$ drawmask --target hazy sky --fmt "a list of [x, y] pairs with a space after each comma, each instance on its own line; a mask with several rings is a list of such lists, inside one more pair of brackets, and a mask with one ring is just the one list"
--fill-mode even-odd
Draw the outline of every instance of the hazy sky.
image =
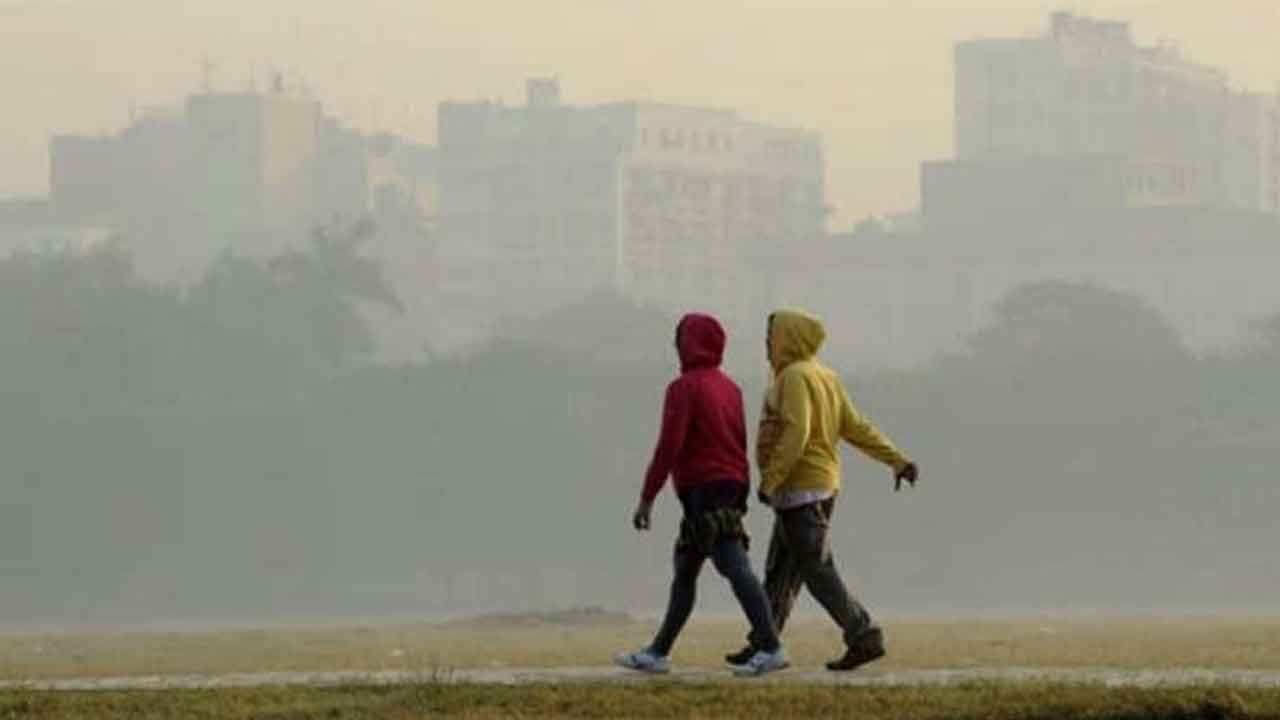
[[414, 0], [0, 0], [0, 86], [6, 95], [0, 145], [0, 195], [46, 192], [48, 132], [112, 132], [127, 122], [129, 105], [173, 105], [201, 83], [201, 57], [213, 60], [216, 89], [244, 89], [255, 67], [259, 85], [272, 65], [300, 75], [329, 109], [354, 126], [397, 131], [428, 142], [434, 139], [434, 104], [443, 99], [500, 98], [518, 104], [526, 75], [559, 73], [567, 102], [589, 103], [637, 98], [732, 107], [763, 121], [815, 128], [826, 136], [831, 199], [841, 226], [865, 214], [912, 208], [918, 200], [918, 162], [951, 153], [951, 47], [958, 38], [1039, 32], [1051, 10], [1062, 8], [1133, 21], [1139, 42], [1176, 38], [1191, 57], [1226, 68], [1237, 86], [1270, 91], [1280, 80], [1280, 4], [1273, 0], [1080, 0], [1071, 4], [1049, 0], [479, 0], [440, 2]]

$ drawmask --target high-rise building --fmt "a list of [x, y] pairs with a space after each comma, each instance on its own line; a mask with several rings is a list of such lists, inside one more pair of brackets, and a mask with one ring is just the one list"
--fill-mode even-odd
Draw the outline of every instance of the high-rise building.
[[270, 93], [205, 92], [188, 97], [180, 110], [148, 110], [118, 134], [108, 136], [55, 136], [51, 142], [51, 208], [59, 220], [109, 228], [125, 239], [144, 271], [163, 278], [189, 279], [223, 251], [263, 255], [301, 243], [315, 228], [354, 223], [383, 209], [397, 216], [409, 216], [425, 227], [435, 212], [435, 149], [390, 136], [371, 137], [341, 126], [334, 118], [324, 115], [319, 102], [278, 88]]
[[1228, 207], [1245, 210], [1257, 210], [1269, 213], [1278, 213], [1276, 166], [1280, 127], [1277, 120], [1280, 115], [1280, 104], [1275, 96], [1251, 93], [1240, 93], [1231, 95], [1224, 131], [1224, 201]]
[[1263, 187], [1270, 146], [1264, 127], [1276, 98], [1232, 92], [1225, 72], [1193, 62], [1171, 45], [1148, 47], [1135, 44], [1128, 23], [1093, 19], [1060, 12], [1052, 15], [1047, 32], [1034, 37], [974, 40], [959, 43], [955, 50], [955, 160], [924, 165], [923, 189], [926, 218], [936, 224], [968, 221], [1009, 215], [1166, 206], [1237, 209], [1252, 212], [1271, 211]]
[[445, 103], [439, 107], [441, 294], [462, 327], [476, 337], [485, 334], [502, 318], [540, 313], [603, 289], [615, 290], [638, 302], [674, 310], [698, 307], [734, 315], [767, 301], [767, 286], [748, 277], [746, 271], [797, 242], [816, 239], [825, 231], [822, 146], [818, 134], [746, 122], [733, 111], [639, 102], [580, 107], [561, 104], [558, 83], [546, 79], [529, 81], [527, 105], [511, 108], [495, 102]]
[[318, 101], [281, 94], [236, 93], [208, 93], [189, 97], [185, 107], [196, 174], [190, 180], [212, 222], [245, 227], [279, 229], [300, 227], [312, 220], [310, 170], [317, 151], [322, 116]]
[[313, 220], [311, 175], [320, 137], [321, 114], [318, 102], [283, 94], [233, 93], [205, 93], [188, 97], [183, 113], [156, 111], [147, 113], [117, 135], [102, 137], [58, 136], [51, 143], [51, 198], [56, 211], [65, 216], [110, 221], [132, 231], [151, 225], [157, 216], [180, 213], [188, 224], [202, 224], [222, 234], [301, 226]]
[[[1252, 173], [1255, 166], [1259, 179], [1260, 202], [1263, 211], [1280, 218], [1280, 89], [1275, 94], [1254, 96], [1254, 104], [1245, 106], [1251, 120], [1256, 118], [1257, 134], [1250, 132], [1244, 135], [1244, 145], [1249, 158], [1248, 172]], [[1251, 155], [1254, 151], [1262, 155], [1257, 165], [1253, 166]]]

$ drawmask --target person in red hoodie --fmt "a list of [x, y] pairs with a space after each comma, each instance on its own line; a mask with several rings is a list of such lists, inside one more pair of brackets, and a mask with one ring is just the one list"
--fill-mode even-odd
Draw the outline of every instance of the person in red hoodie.
[[669, 671], [668, 655], [694, 607], [697, 579], [707, 558], [728, 582], [755, 632], [763, 639], [752, 656], [734, 669], [738, 675], [759, 675], [787, 667], [786, 655], [778, 638], [767, 597], [760, 582], [751, 569], [747, 551], [748, 538], [743, 525], [750, 485], [743, 400], [739, 386], [720, 369], [726, 342], [726, 333], [717, 320], [705, 314], [688, 314], [676, 327], [675, 344], [681, 364], [681, 374], [667, 387], [659, 440], [645, 479], [642, 496], [632, 520], [637, 531], [650, 530], [652, 503], [670, 476], [684, 512], [674, 554], [675, 575], [664, 620], [651, 645], [641, 650], [617, 656], [617, 664], [639, 671], [660, 673]]

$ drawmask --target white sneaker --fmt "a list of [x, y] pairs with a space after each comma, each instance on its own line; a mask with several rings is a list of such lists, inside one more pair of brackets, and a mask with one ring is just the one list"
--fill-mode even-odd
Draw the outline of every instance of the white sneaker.
[[746, 663], [735, 667], [733, 671], [734, 675], [741, 677], [753, 677], [788, 668], [789, 664], [784, 648], [780, 646], [776, 651], [769, 652], [761, 650], [756, 652]]
[[655, 654], [647, 648], [638, 651], [620, 654], [615, 657], [615, 663], [621, 667], [642, 672], [656, 674], [664, 674], [670, 671], [670, 663], [667, 657]]

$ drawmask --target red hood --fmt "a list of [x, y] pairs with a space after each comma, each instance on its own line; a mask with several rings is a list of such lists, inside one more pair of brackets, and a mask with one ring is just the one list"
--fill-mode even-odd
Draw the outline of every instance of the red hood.
[[717, 367], [721, 364], [726, 344], [726, 334], [720, 323], [713, 317], [703, 314], [689, 314], [684, 316], [677, 327], [677, 347], [680, 358], [682, 370], [688, 370], [711, 367]]

